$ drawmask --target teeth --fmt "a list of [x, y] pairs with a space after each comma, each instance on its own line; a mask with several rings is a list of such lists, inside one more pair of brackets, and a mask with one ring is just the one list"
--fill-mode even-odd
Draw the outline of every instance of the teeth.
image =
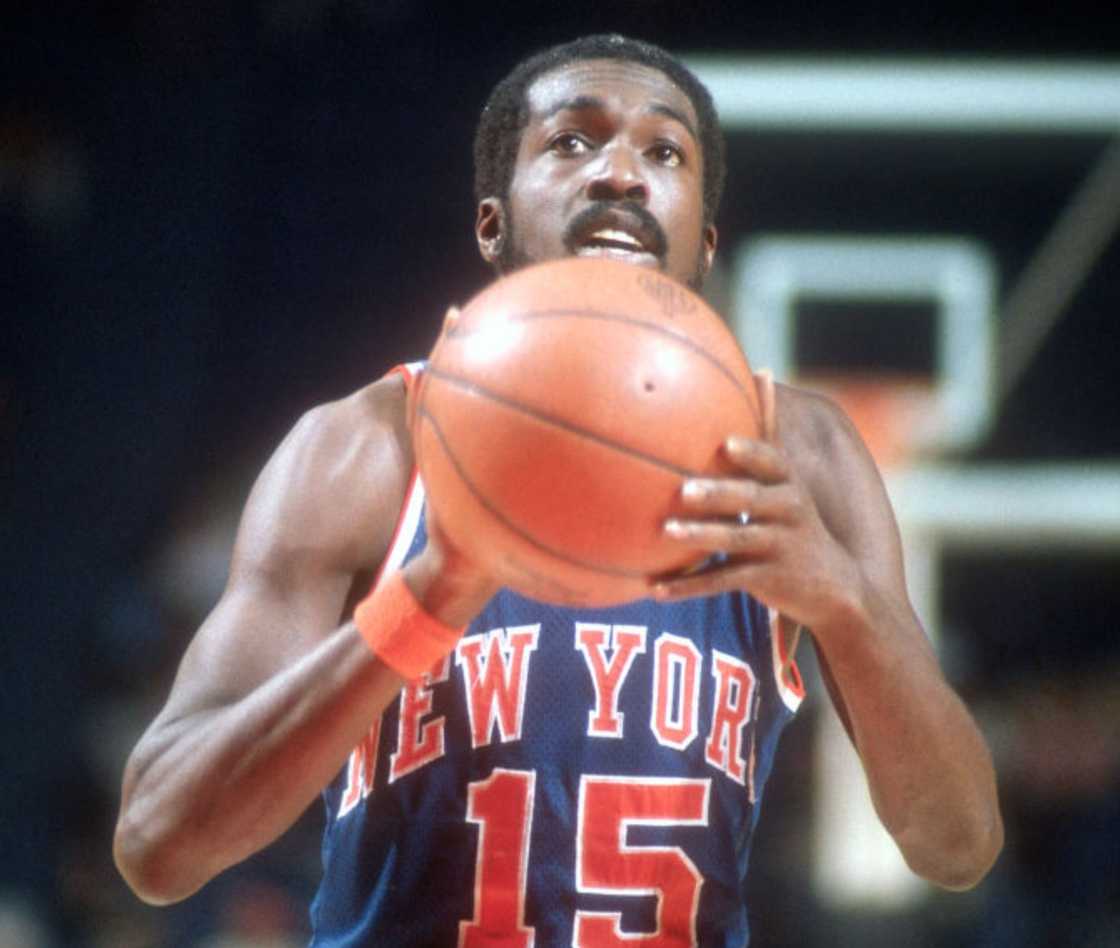
[[642, 243], [631, 235], [619, 230], [613, 229], [602, 229], [591, 234], [589, 240], [609, 242], [617, 244], [622, 244], [637, 250], [643, 250]]

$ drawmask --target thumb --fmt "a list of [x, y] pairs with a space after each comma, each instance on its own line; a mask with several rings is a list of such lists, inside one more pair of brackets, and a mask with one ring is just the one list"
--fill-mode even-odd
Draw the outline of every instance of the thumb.
[[434, 361], [441, 346], [445, 339], [454, 334], [460, 315], [460, 310], [456, 305], [450, 305], [447, 310], [442, 321], [439, 332], [431, 351], [430, 359]]
[[460, 314], [459, 308], [453, 304], [446, 311], [440, 332], [440, 339], [453, 333], [458, 322]]

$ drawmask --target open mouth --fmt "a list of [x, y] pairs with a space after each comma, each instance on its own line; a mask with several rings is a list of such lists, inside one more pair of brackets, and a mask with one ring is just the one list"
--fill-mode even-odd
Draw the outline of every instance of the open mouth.
[[580, 240], [575, 249], [576, 256], [590, 256], [609, 257], [649, 266], [657, 266], [659, 262], [657, 255], [645, 246], [641, 239], [626, 231], [613, 227], [604, 227], [593, 231]]
[[570, 224], [566, 240], [569, 251], [577, 256], [611, 258], [651, 267], [659, 267], [665, 250], [665, 241], [657, 222], [649, 212], [638, 206], [612, 206], [601, 201], [584, 209]]

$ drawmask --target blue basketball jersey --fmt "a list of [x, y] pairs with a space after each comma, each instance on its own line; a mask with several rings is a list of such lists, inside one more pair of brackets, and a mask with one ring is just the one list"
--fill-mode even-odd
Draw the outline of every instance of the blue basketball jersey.
[[[745, 878], [751, 839], [778, 738], [804, 694], [794, 665], [786, 660], [766, 608], [742, 593], [666, 604], [645, 600], [607, 608], [575, 609], [546, 605], [502, 589], [470, 625], [454, 652], [392, 701], [324, 793], [327, 819], [323, 844], [324, 876], [311, 910], [314, 948], [357, 946], [742, 946], [748, 941]], [[414, 475], [381, 576], [399, 568], [426, 543], [423, 483]]]

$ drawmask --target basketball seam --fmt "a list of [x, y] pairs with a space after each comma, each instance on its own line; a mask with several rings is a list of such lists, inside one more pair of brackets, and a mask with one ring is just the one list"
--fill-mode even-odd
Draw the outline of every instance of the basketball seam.
[[[557, 308], [513, 314], [508, 318], [512, 321], [526, 321], [532, 319], [542, 319], [568, 317], [594, 319], [640, 327], [668, 338], [699, 355], [710, 363], [731, 381], [740, 392], [750, 401], [749, 397], [743, 384], [729, 368], [715, 356], [686, 335], [671, 330], [661, 325], [618, 313], [607, 313], [597, 310], [582, 308]], [[464, 337], [483, 330], [466, 328], [458, 324], [447, 333], [449, 338]]]
[[421, 404], [418, 409], [418, 414], [429, 422], [445, 454], [463, 483], [474, 497], [487, 511], [512, 532], [539, 550], [562, 561], [597, 573], [631, 579], [642, 578], [647, 575], [639, 571], [627, 570], [586, 561], [551, 547], [519, 526], [500, 510], [483, 494], [477, 488], [465, 471], [459, 459], [451, 449], [439, 423], [427, 408]]
[[617, 443], [604, 436], [580, 427], [564, 419], [522, 404], [483, 385], [430, 365], [428, 371], [432, 377], [438, 378], [471, 393], [481, 395], [497, 403], [542, 422], [668, 471], [682, 477], [695, 477], [698, 473], [632, 447]]

